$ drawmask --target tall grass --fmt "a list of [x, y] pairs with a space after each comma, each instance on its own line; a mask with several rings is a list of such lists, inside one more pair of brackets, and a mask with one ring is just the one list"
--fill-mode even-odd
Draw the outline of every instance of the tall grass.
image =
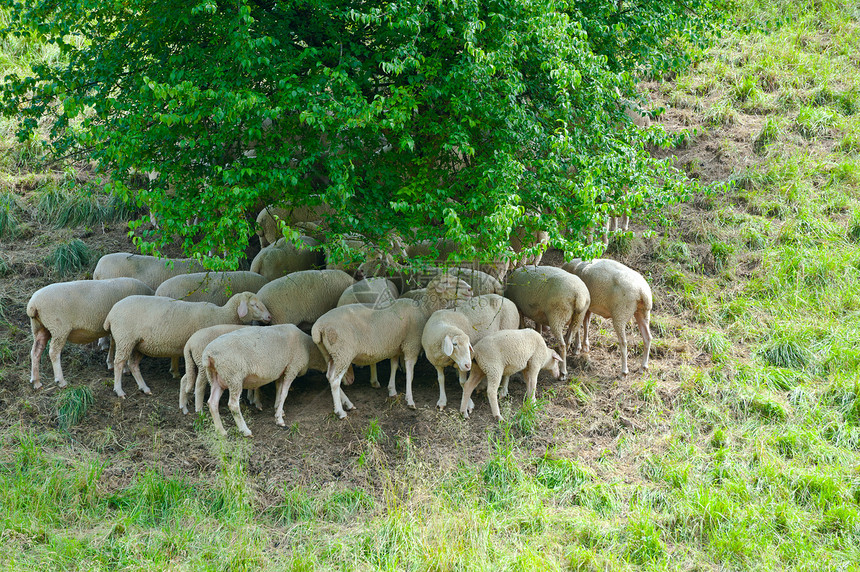
[[74, 239], [66, 243], [61, 244], [54, 249], [45, 261], [56, 273], [63, 277], [80, 272], [89, 266], [95, 259], [95, 254], [84, 242], [79, 239]]

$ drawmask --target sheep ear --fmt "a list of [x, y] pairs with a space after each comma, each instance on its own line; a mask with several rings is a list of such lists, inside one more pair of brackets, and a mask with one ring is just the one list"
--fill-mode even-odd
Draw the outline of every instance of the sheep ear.
[[240, 303], [237, 313], [239, 318], [242, 319], [248, 314], [248, 305], [247, 300], [243, 299]]
[[469, 351], [471, 356], [474, 356], [474, 350], [470, 342], [469, 347]]
[[450, 336], [446, 335], [443, 341], [442, 348], [444, 354], [450, 357], [452, 354], [454, 349], [452, 340]]
[[552, 354], [552, 359], [556, 361], [560, 362], [562, 361], [560, 356], [557, 352], [553, 351]]

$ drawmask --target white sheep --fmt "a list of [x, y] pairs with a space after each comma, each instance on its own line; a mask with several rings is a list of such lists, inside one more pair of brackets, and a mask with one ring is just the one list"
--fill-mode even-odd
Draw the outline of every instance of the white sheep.
[[[47, 343], [51, 340], [49, 354], [52, 364], [55, 382], [62, 388], [66, 385], [61, 366], [61, 353], [66, 342], [81, 344], [90, 343], [108, 334], [103, 327], [105, 318], [115, 303], [128, 296], [135, 295], [153, 296], [153, 289], [135, 278], [123, 277], [103, 280], [83, 280], [51, 284], [40, 289], [32, 295], [27, 305], [26, 312], [30, 319], [33, 342], [31, 353], [31, 382], [35, 390], [41, 388], [39, 369], [41, 355]], [[108, 368], [112, 365], [113, 343], [108, 353]]]
[[391, 303], [398, 298], [399, 294], [397, 287], [391, 280], [381, 277], [371, 277], [356, 282], [345, 289], [338, 301], [337, 306], [358, 303], [377, 307], [381, 307]]
[[152, 394], [141, 374], [139, 366], [142, 356], [178, 358], [183, 356], [184, 347], [188, 340], [197, 330], [219, 324], [249, 323], [255, 320], [270, 322], [272, 317], [257, 295], [249, 292], [241, 292], [231, 297], [225, 305], [220, 307], [206, 302], [189, 302], [154, 296], [131, 296], [119, 301], [109, 312], [104, 323], [104, 330], [110, 331], [115, 343], [114, 372], [114, 390], [119, 397], [126, 397], [122, 387], [122, 372], [126, 362], [141, 391], [147, 394]]
[[559, 364], [564, 362], [557, 352], [548, 348], [541, 334], [530, 329], [500, 331], [485, 337], [473, 346], [474, 359], [475, 363], [463, 388], [460, 410], [464, 417], [468, 418], [472, 410], [471, 393], [485, 376], [487, 380], [487, 393], [492, 415], [498, 421], [502, 420], [498, 403], [498, 393], [501, 382], [506, 394], [510, 376], [519, 371], [523, 371], [526, 384], [525, 400], [534, 400], [539, 370], [549, 370], [555, 379], [559, 378]]
[[344, 290], [355, 282], [351, 276], [339, 270], [307, 270], [293, 273], [270, 282], [258, 291], [259, 298], [271, 312], [273, 324], [284, 324], [291, 323], [307, 329], [321, 316], [336, 306], [338, 301]]
[[93, 279], [100, 280], [121, 277], [131, 277], [140, 280], [154, 290], [164, 281], [174, 276], [195, 272], [202, 272], [206, 270], [198, 261], [189, 258], [181, 259], [160, 258], [121, 252], [104, 255], [99, 260], [93, 272]]
[[[346, 289], [338, 300], [337, 307], [357, 303], [363, 304], [376, 308], [382, 308], [394, 302], [398, 298], [399, 292], [393, 281], [380, 277], [371, 277], [357, 282]], [[378, 379], [377, 364], [370, 364], [371, 375], [370, 380], [371, 388], [381, 388]]]
[[390, 396], [397, 395], [394, 383], [399, 357], [403, 356], [406, 374], [406, 402], [409, 407], [415, 408], [412, 390], [414, 367], [422, 349], [421, 338], [425, 323], [434, 311], [445, 307], [463, 291], [469, 292], [470, 287], [464, 282], [443, 273], [427, 285], [428, 294], [420, 301], [399, 299], [386, 308], [376, 309], [359, 304], [352, 304], [333, 309], [317, 320], [312, 329], [312, 337], [328, 363], [327, 375], [331, 388], [335, 412], [341, 418], [347, 417], [342, 405], [352, 410], [352, 404], [342, 396], [341, 383], [351, 364], [367, 365], [387, 359], [391, 359], [391, 374], [388, 387]]
[[591, 295], [590, 304], [584, 318], [582, 352], [588, 352], [590, 348], [588, 334], [590, 317], [592, 313], [602, 317], [611, 319], [618, 339], [622, 360], [622, 375], [628, 375], [626, 324], [634, 318], [645, 343], [641, 366], [642, 370], [647, 370], [652, 336], [650, 330], [650, 313], [653, 303], [651, 289], [641, 274], [619, 262], [608, 259], [597, 259], [590, 261], [575, 259], [563, 266], [563, 269], [579, 277], [586, 285]]
[[202, 408], [203, 398], [207, 381], [205, 370], [201, 360], [204, 349], [213, 340], [222, 335], [248, 326], [244, 324], [219, 324], [198, 330], [189, 338], [184, 347], [183, 352], [185, 363], [185, 372], [180, 381], [179, 406], [183, 414], [188, 414], [187, 404], [188, 398], [193, 388], [195, 395], [195, 412], [199, 412]]
[[175, 276], [163, 282], [155, 291], [154, 295], [193, 302], [205, 301], [221, 306], [236, 292], [251, 292], [255, 293], [269, 281], [256, 272], [240, 271], [233, 272], [203, 272], [186, 274]]
[[279, 207], [268, 206], [263, 208], [257, 216], [257, 233], [259, 237], [261, 249], [283, 237], [277, 220], [283, 220], [289, 227], [302, 223], [318, 221], [322, 219], [325, 214], [332, 214], [333, 210], [324, 204], [309, 206]]
[[262, 249], [251, 262], [250, 270], [264, 276], [269, 281], [273, 280], [294, 272], [321, 268], [325, 265], [323, 252], [317, 249], [319, 243], [314, 238], [303, 236], [298, 239], [301, 244], [297, 246], [283, 237]]
[[227, 434], [219, 415], [219, 401], [225, 389], [229, 391], [229, 408], [240, 431], [245, 437], [251, 437], [252, 433], [243, 418], [239, 404], [242, 389], [255, 389], [273, 381], [277, 381], [275, 418], [278, 426], [284, 426], [283, 407], [290, 386], [295, 378], [306, 373], [308, 369], [322, 371], [326, 370], [326, 362], [319, 350], [308, 335], [292, 324], [245, 328], [221, 336], [211, 342], [203, 352], [202, 361], [206, 368], [211, 388], [208, 404], [217, 430], [223, 435]]
[[[507, 280], [506, 296], [516, 304], [522, 315], [531, 319], [537, 324], [548, 326], [558, 341], [562, 361], [561, 368], [562, 378], [567, 376], [567, 350], [573, 335], [577, 333], [590, 302], [589, 290], [584, 283], [575, 276], [559, 268], [548, 266], [526, 266], [513, 271]], [[567, 338], [563, 335], [565, 328], [568, 328]]]
[[471, 352], [472, 345], [487, 335], [500, 330], [517, 329], [520, 322], [519, 311], [513, 302], [495, 294], [486, 294], [456, 304], [455, 308], [439, 310], [429, 318], [424, 328], [421, 341], [426, 357], [436, 369], [440, 395], [436, 406], [441, 411], [447, 404], [444, 368], [453, 365], [458, 368], [461, 387], [466, 379], [466, 374], [471, 366]]

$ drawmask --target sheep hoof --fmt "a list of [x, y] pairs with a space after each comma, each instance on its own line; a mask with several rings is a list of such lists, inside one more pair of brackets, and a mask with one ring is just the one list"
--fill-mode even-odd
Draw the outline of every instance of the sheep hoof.
[[445, 408], [446, 404], [441, 404], [437, 403], [436, 407], [438, 411], [443, 411]]
[[382, 387], [378, 381], [371, 381], [371, 387], [375, 389], [378, 389]]
[[126, 398], [126, 394], [123, 390], [119, 389], [121, 390], [115, 390], [116, 395], [120, 398], [124, 399]]
[[148, 387], [140, 390], [146, 395], [152, 395], [150, 388], [149, 389]]
[[57, 382], [58, 387], [63, 388], [67, 386], [69, 384], [63, 379], [59, 379], [61, 380], [55, 380], [56, 384]]
[[31, 383], [33, 384], [33, 389], [36, 390], [40, 389], [43, 385], [39, 380], [35, 380], [31, 379]]
[[408, 408], [412, 409], [413, 410], [417, 409], [417, 408], [414, 402], [410, 402], [412, 403], [407, 403]]
[[187, 415], [188, 413], [188, 411], [187, 407], [181, 407], [181, 413], [182, 411], [183, 415]]
[[252, 433], [250, 430], [246, 432], [243, 432], [243, 436], [247, 438], [249, 438], [253, 437]]
[[468, 411], [463, 410], [461, 413], [464, 419], [469, 419], [470, 414], [469, 413]]
[[507, 397], [508, 396], [508, 392], [506, 391], [500, 391], [498, 395], [498, 398], [503, 399]]
[[500, 422], [504, 421], [504, 418], [500, 415], [496, 415], [498, 416], [494, 416], [494, 419], [497, 421], [495, 422]]
[[218, 430], [219, 434], [223, 437], [227, 437], [228, 436], [228, 432], [225, 430]]
[[283, 419], [276, 419], [276, 424], [281, 427], [285, 427], [285, 423]]
[[254, 404], [256, 409], [259, 411], [263, 411], [263, 405], [261, 404]]
[[347, 416], [348, 415], [344, 412], [336, 412], [336, 416], [337, 415], [339, 419], [345, 419]]

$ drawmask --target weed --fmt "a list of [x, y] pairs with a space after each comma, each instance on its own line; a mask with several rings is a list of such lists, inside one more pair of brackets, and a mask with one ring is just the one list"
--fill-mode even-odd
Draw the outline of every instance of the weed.
[[719, 361], [728, 357], [731, 346], [730, 342], [722, 332], [710, 330], [701, 334], [697, 342], [698, 347], [703, 351], [709, 354], [714, 361]]
[[89, 408], [94, 402], [94, 397], [91, 389], [87, 386], [76, 386], [67, 388], [60, 393], [57, 400], [57, 408], [58, 422], [59, 426], [62, 430], [66, 431], [81, 421], [85, 416]]
[[837, 114], [828, 108], [816, 107], [805, 107], [800, 109], [793, 125], [793, 130], [805, 138], [811, 139], [830, 134], [831, 128], [835, 126]]
[[756, 416], [766, 421], [773, 422], [784, 422], [788, 417], [788, 413], [785, 407], [778, 402], [768, 397], [760, 395], [749, 395], [740, 398], [739, 403], [741, 411], [748, 416]]
[[371, 419], [365, 432], [365, 439], [370, 443], [377, 443], [386, 438], [384, 434], [377, 418]]
[[11, 192], [5, 191], [0, 194], [0, 238], [13, 238], [18, 234], [22, 210], [16, 197]]
[[812, 361], [812, 355], [808, 348], [808, 342], [797, 335], [783, 331], [774, 333], [766, 344], [760, 349], [759, 354], [766, 364], [780, 368], [790, 368], [802, 370], [809, 366]]
[[626, 529], [627, 542], [624, 555], [627, 559], [635, 564], [642, 565], [662, 560], [666, 555], [666, 548], [660, 537], [660, 531], [654, 525], [653, 518], [649, 515], [643, 514], [629, 522]]
[[779, 138], [781, 131], [779, 125], [775, 119], [768, 118], [758, 135], [755, 139], [753, 144], [753, 148], [756, 153], [760, 155], [764, 154], [768, 146], [776, 142]]
[[705, 113], [705, 119], [708, 124], [718, 127], [722, 126], [724, 127], [733, 125], [737, 122], [739, 117], [731, 102], [727, 100], [720, 100], [712, 105]]
[[848, 227], [847, 236], [850, 241], [855, 243], [860, 242], [860, 210], [855, 210], [852, 215], [852, 217]]
[[715, 269], [719, 271], [723, 270], [727, 265], [735, 249], [732, 245], [719, 241], [711, 242], [711, 252], [714, 262]]
[[296, 522], [309, 521], [317, 517], [321, 507], [318, 506], [312, 494], [306, 488], [299, 486], [285, 487], [283, 501], [267, 511], [278, 522], [287, 524]]
[[545, 401], [541, 399], [534, 399], [532, 400], [526, 400], [521, 407], [514, 414], [511, 419], [511, 425], [521, 436], [531, 436], [539, 427], [539, 414], [545, 407]]
[[[10, 267], [4, 256], [0, 256], [0, 276], [6, 276], [10, 271]], [[2, 306], [0, 306], [0, 317], [2, 317]]]
[[78, 239], [74, 239], [64, 244], [60, 244], [44, 261], [53, 268], [55, 272], [62, 276], [77, 273], [89, 266], [95, 257], [93, 251], [82, 241]]

